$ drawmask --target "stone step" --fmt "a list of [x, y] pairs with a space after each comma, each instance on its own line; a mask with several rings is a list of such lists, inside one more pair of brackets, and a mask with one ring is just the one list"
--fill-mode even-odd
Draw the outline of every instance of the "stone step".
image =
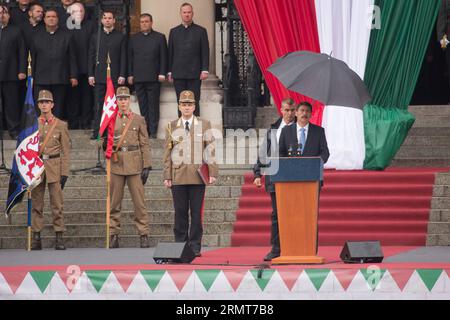
[[[102, 187], [77, 187], [69, 186], [64, 189], [64, 199], [106, 199], [107, 189], [106, 191], [106, 186]], [[206, 190], [206, 198], [239, 198], [241, 194], [241, 186], [209, 186]], [[155, 200], [163, 198], [171, 198], [172, 196], [171, 191], [162, 185], [160, 186], [149, 186], [145, 188], [145, 199]], [[0, 199], [7, 199], [8, 188], [0, 188]], [[126, 186], [124, 195], [124, 199], [131, 199], [131, 194]], [[48, 192], [46, 192], [45, 198], [48, 199]]]
[[446, 146], [425, 146], [421, 148], [414, 146], [402, 146], [396, 156], [396, 158], [427, 158], [432, 159], [441, 158], [439, 159], [446, 158], [450, 158], [450, 148]]
[[446, 222], [450, 223], [450, 209], [442, 209], [440, 210], [431, 210], [430, 215], [430, 222]]
[[[104, 211], [106, 208], [106, 199], [97, 198], [99, 199], [64, 199], [64, 211], [71, 212], [69, 211], [77, 212]], [[237, 210], [239, 206], [239, 198], [205, 198], [204, 205], [204, 210], [226, 210], [228, 211]], [[173, 210], [173, 198], [167, 198], [165, 199], [160, 199], [150, 200], [146, 199], [145, 204], [148, 212], [157, 211], [168, 211]], [[122, 210], [127, 211], [135, 210], [131, 199], [124, 199], [122, 202]], [[27, 201], [23, 201], [14, 208], [14, 212], [27, 212]], [[50, 213], [50, 204], [48, 200], [44, 206], [44, 212]]]
[[[100, 224], [105, 223], [105, 211], [69, 212], [64, 212], [64, 220], [66, 224]], [[203, 219], [204, 223], [223, 223], [234, 222], [236, 218], [235, 211], [213, 210], [205, 210]], [[148, 216], [151, 223], [164, 223], [169, 224], [174, 222], [174, 213], [172, 209], [168, 211], [155, 211], [149, 212]], [[27, 214], [24, 212], [14, 212], [11, 216], [11, 225], [20, 226], [26, 226], [27, 220]], [[122, 217], [122, 223], [133, 223], [135, 215], [134, 211], [122, 211], [121, 215]], [[51, 214], [44, 214], [44, 220], [46, 224], [52, 223], [52, 218]], [[0, 225], [8, 226], [4, 218], [0, 218]]]
[[401, 157], [401, 158], [397, 156], [396, 158], [391, 161], [390, 167], [436, 167], [434, 168], [450, 167], [450, 158], [444, 158], [440, 159], [434, 158], [433, 159], [427, 158], [414, 158], [404, 157], [406, 158]]
[[436, 116], [450, 116], [450, 106], [446, 105], [432, 105], [428, 106], [410, 106], [408, 110], [409, 112], [413, 114], [417, 117]]
[[[63, 234], [68, 237], [104, 236], [106, 235], [106, 227], [104, 223], [100, 224], [85, 224], [81, 225], [77, 224], [66, 224], [66, 232]], [[232, 223], [225, 223], [204, 223], [204, 235], [215, 234], [225, 234], [223, 233], [231, 234], [233, 227]], [[151, 236], [166, 236], [173, 233], [173, 223], [149, 223]], [[27, 227], [23, 226], [13, 226], [0, 226], [0, 234], [4, 237], [20, 237], [26, 234]], [[126, 235], [133, 235], [138, 233], [137, 229], [134, 223], [126, 223], [122, 222], [121, 227], [121, 234]], [[54, 231], [52, 225], [46, 225], [40, 234], [45, 237], [49, 237], [54, 235]]]
[[421, 136], [432, 137], [443, 136], [450, 137], [450, 126], [448, 127], [440, 127], [442, 128], [435, 127], [429, 126], [431, 127], [414, 127], [410, 130], [409, 135], [410, 136]]
[[[92, 235], [94, 236], [76, 237], [68, 237], [64, 236], [65, 245], [70, 251], [70, 248], [105, 248], [105, 236]], [[27, 249], [27, 240], [26, 235], [22, 235], [19, 237], [6, 237], [0, 238], [0, 249]], [[230, 235], [204, 235], [202, 239], [202, 245], [205, 247], [222, 247], [229, 246], [230, 240]], [[139, 247], [140, 243], [140, 239], [138, 235], [121, 235], [119, 239], [120, 247], [124, 248], [131, 247]], [[168, 235], [160, 236], [149, 236], [149, 241], [151, 246], [154, 247], [160, 242], [174, 242], [174, 238], [172, 234]], [[42, 238], [44, 248], [54, 248], [55, 243], [54, 235]], [[149, 255], [149, 261], [153, 262], [152, 257]]]
[[[68, 180], [66, 186], [69, 187], [75, 187], [79, 186], [88, 187], [104, 187], [106, 183], [106, 177], [103, 175], [94, 176], [96, 175], [71, 175]], [[244, 183], [244, 179], [243, 174], [247, 171], [235, 170], [224, 170], [219, 172], [219, 177], [214, 186], [240, 186]], [[159, 186], [163, 185], [162, 171], [151, 171], [146, 184], [147, 187], [154, 186]], [[0, 175], [0, 186], [8, 186], [9, 182], [9, 175]]]
[[420, 147], [439, 146], [443, 146], [450, 147], [450, 137], [448, 136], [419, 136], [409, 135], [405, 141], [403, 145], [404, 146], [416, 146]]
[[416, 127], [438, 127], [436, 128], [443, 127], [448, 127], [450, 124], [450, 115], [448, 116], [441, 116], [437, 115], [439, 116], [425, 116], [416, 118], [416, 121], [414, 125]]

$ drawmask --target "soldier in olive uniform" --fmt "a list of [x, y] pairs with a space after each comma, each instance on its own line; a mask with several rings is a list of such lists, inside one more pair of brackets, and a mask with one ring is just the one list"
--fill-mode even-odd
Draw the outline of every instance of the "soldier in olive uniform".
[[135, 220], [138, 231], [140, 235], [140, 242], [141, 248], [148, 248], [149, 220], [145, 205], [144, 193], [144, 189], [151, 167], [150, 149], [146, 123], [143, 117], [134, 113], [130, 109], [130, 90], [126, 87], [118, 87], [116, 95], [119, 109], [115, 125], [113, 153], [111, 160], [111, 192], [110, 231], [111, 235], [110, 244], [110, 248], [119, 248], [119, 242], [121, 207], [124, 191], [125, 183], [127, 183], [133, 202], [135, 211]]
[[63, 189], [68, 177], [69, 173], [70, 138], [67, 123], [62, 121], [54, 116], [52, 112], [54, 105], [52, 93], [46, 90], [39, 91], [38, 102], [38, 106], [41, 112], [39, 119], [39, 138], [40, 136], [39, 151], [44, 163], [45, 171], [43, 176], [43, 180], [32, 192], [32, 223], [33, 237], [32, 250], [41, 250], [42, 248], [40, 233], [44, 226], [44, 220], [43, 213], [44, 203], [45, 185], [48, 185], [52, 213], [53, 215], [53, 226], [56, 233], [56, 237], [55, 250], [65, 250], [62, 234], [65, 230], [63, 215]]
[[[208, 184], [213, 184], [218, 176], [218, 168], [215, 162], [214, 153], [213, 135], [211, 133], [211, 125], [209, 121], [194, 116], [195, 104], [195, 97], [193, 91], [181, 91], [179, 109], [182, 115], [180, 118], [169, 123], [167, 128], [164, 158], [164, 185], [172, 190], [175, 214], [174, 225], [175, 242], [188, 242], [197, 257], [201, 255], [201, 241], [203, 233], [202, 219], [203, 215], [203, 204], [205, 192], [205, 184], [198, 171], [203, 162], [207, 162], [209, 171], [209, 179]], [[191, 225], [189, 229], [189, 211], [191, 219]]]

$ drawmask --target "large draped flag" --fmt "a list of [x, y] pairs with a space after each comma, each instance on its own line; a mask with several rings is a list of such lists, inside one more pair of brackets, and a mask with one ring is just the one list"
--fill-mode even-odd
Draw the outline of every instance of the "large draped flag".
[[101, 120], [99, 134], [100, 138], [108, 127], [107, 147], [105, 154], [105, 159], [110, 159], [112, 154], [112, 150], [114, 137], [114, 130], [118, 109], [115, 93], [114, 85], [110, 77], [107, 77], [107, 88], [105, 97], [104, 102], [102, 116]]
[[44, 164], [39, 155], [39, 135], [38, 122], [33, 99], [32, 86], [32, 78], [29, 76], [27, 81], [28, 87], [21, 122], [22, 131], [18, 135], [17, 145], [13, 160], [6, 206], [6, 215], [8, 216], [13, 208], [22, 201], [25, 192], [32, 189], [41, 182], [41, 176], [44, 171]]
[[399, 150], [414, 121], [414, 116], [407, 112], [439, 9], [442, 0], [240, 0], [235, 0], [235, 4], [248, 35], [259, 64], [276, 105], [280, 108], [282, 99], [289, 96], [298, 101], [308, 99], [296, 93], [290, 92], [266, 70], [278, 59], [290, 52], [305, 50], [325, 53], [343, 61], [365, 81], [373, 100], [361, 110], [343, 106], [321, 106], [316, 104], [311, 122], [323, 126], [326, 132], [330, 156], [325, 168], [341, 170], [378, 169], [386, 168]]

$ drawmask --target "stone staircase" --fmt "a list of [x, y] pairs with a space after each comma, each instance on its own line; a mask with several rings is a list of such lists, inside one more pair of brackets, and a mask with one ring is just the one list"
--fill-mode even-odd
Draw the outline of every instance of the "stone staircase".
[[450, 172], [445, 173], [438, 173], [436, 179], [434, 189], [429, 222], [428, 227], [427, 246], [450, 246]]
[[[65, 234], [66, 243], [68, 247], [103, 247], [105, 243], [106, 228], [105, 223], [106, 193], [106, 179], [104, 175], [93, 175], [89, 172], [83, 172], [76, 174], [72, 173], [66, 185], [64, 192], [64, 213], [67, 230]], [[204, 211], [204, 245], [218, 247], [229, 246], [235, 214], [241, 192], [241, 186], [244, 182], [242, 174], [247, 166], [243, 165], [239, 166], [223, 165], [220, 171], [220, 177], [215, 185], [207, 188]], [[163, 146], [164, 140], [151, 140], [153, 170], [150, 174], [145, 190], [147, 210], [149, 211], [151, 233], [150, 238], [151, 245], [155, 246], [160, 241], [173, 241], [173, 205], [171, 193], [162, 185], [162, 164]], [[11, 225], [4, 217], [0, 217], [0, 249], [26, 248], [26, 224], [27, 218], [26, 209], [27, 202], [25, 198], [22, 203], [17, 206], [11, 216]], [[95, 166], [97, 159], [96, 141], [89, 140], [90, 132], [86, 131], [71, 131], [72, 148], [71, 157], [71, 171]], [[139, 238], [133, 221], [134, 217], [133, 206], [127, 187], [122, 207], [123, 216], [120, 241], [121, 247], [139, 247]], [[46, 195], [45, 216], [46, 226], [42, 233], [44, 247], [54, 247], [54, 233], [51, 224], [52, 219], [49, 206], [48, 195]], [[5, 158], [10, 168], [15, 146], [15, 141], [5, 140]], [[7, 199], [9, 175], [0, 175], [0, 199]]]
[[445, 167], [450, 166], [450, 106], [410, 106], [409, 111], [416, 116], [416, 121], [403, 145], [392, 162], [390, 166], [399, 167]]

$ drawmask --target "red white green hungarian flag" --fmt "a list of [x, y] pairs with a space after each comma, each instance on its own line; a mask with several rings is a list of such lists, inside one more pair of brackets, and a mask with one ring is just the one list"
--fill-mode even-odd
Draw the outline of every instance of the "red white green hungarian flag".
[[361, 110], [342, 106], [316, 106], [313, 116], [312, 122], [325, 128], [331, 156], [325, 167], [344, 170], [369, 169], [383, 169], [388, 166], [403, 143], [415, 120], [414, 116], [408, 112], [408, 107], [413, 94], [439, 9], [441, 5], [441, 0], [243, 0], [235, 0], [237, 8], [249, 37], [257, 59], [276, 104], [280, 107], [281, 100], [288, 95], [298, 100], [298, 95], [287, 91], [266, 69], [279, 58], [290, 52], [304, 50], [326, 53], [347, 63], [365, 82], [372, 96], [372, 101]]
[[105, 154], [105, 159], [110, 159], [112, 154], [112, 150], [114, 135], [114, 130], [118, 109], [115, 93], [114, 86], [112, 81], [110, 77], [107, 77], [107, 88], [105, 97], [104, 102], [101, 122], [100, 125], [99, 136], [100, 138], [108, 127], [107, 148]]

